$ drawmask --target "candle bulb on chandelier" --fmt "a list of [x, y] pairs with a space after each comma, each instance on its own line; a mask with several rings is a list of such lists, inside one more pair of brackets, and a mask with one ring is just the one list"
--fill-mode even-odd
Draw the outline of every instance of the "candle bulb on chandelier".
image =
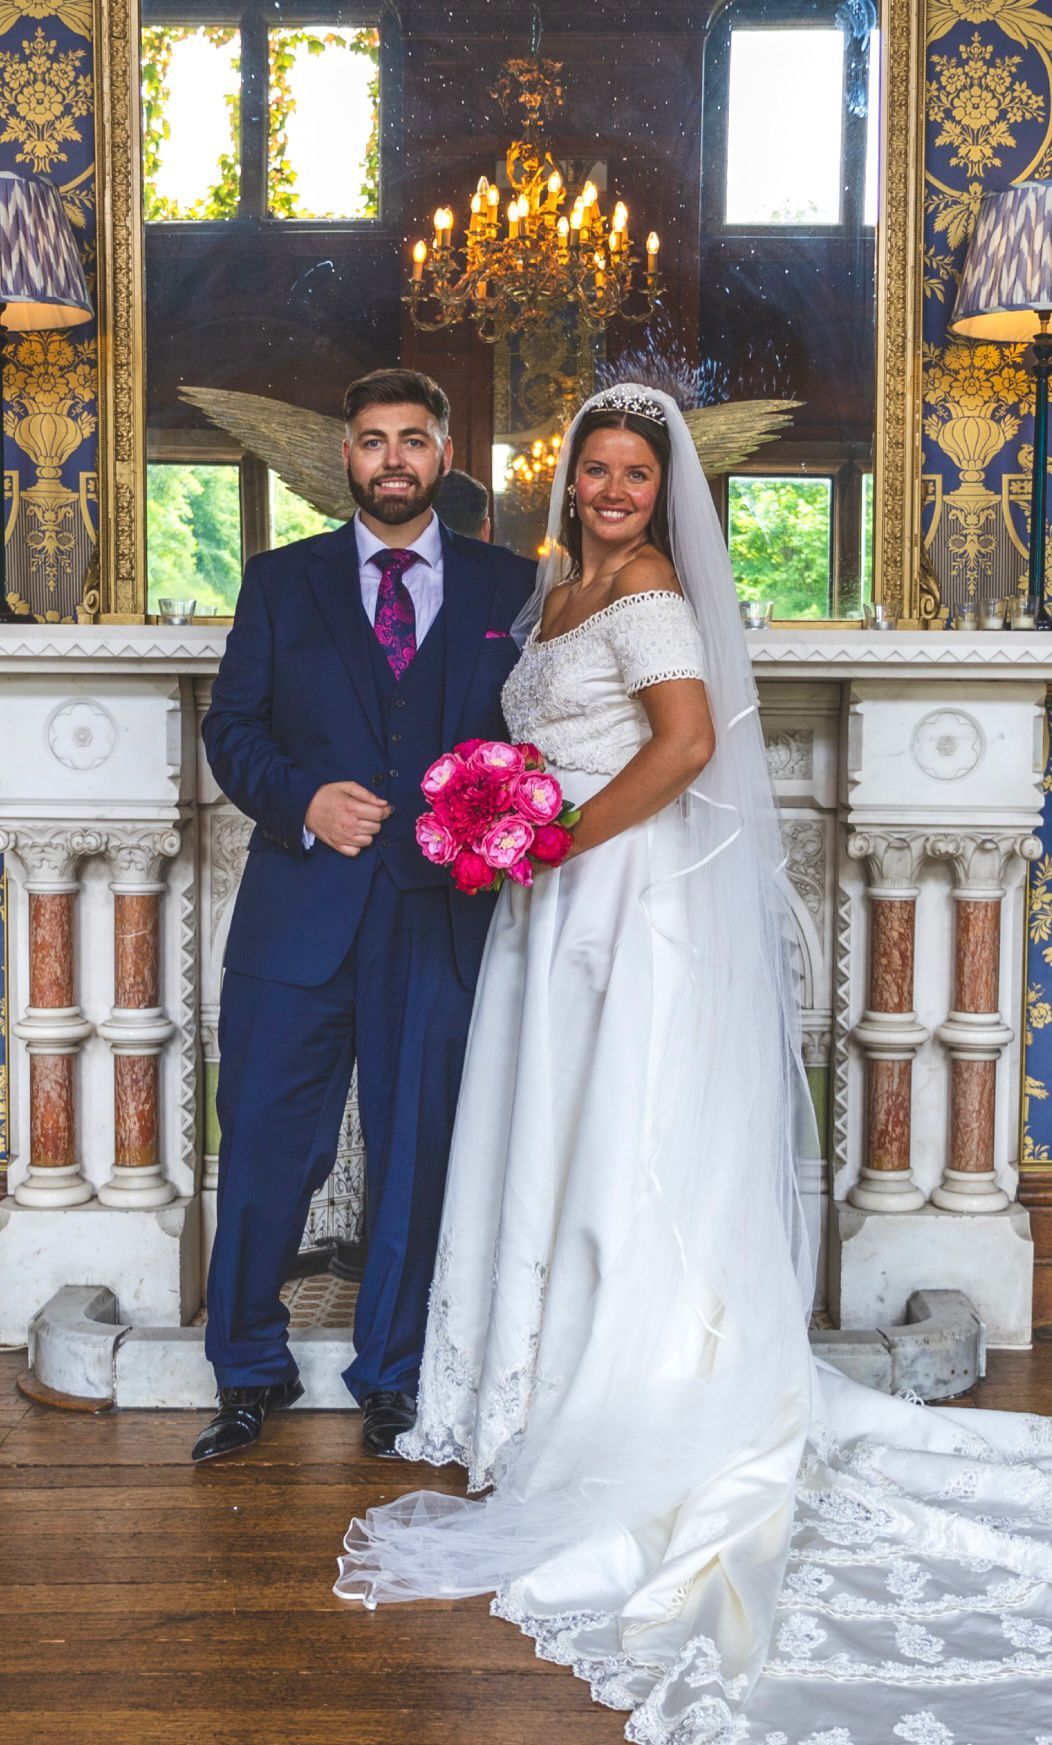
[[656, 232], [651, 231], [646, 240], [647, 260], [647, 273], [648, 285], [652, 287], [656, 277], [657, 256], [659, 248], [659, 239]]
[[507, 206], [506, 213], [508, 224], [508, 231], [510, 239], [515, 240], [518, 236], [518, 200], [513, 200]]
[[566, 215], [561, 215], [557, 220], [558, 252], [560, 261], [564, 261], [568, 258], [570, 223]]
[[418, 240], [414, 246], [413, 251], [413, 260], [412, 279], [414, 283], [420, 283], [422, 279], [422, 270], [427, 257], [427, 244], [422, 240]]

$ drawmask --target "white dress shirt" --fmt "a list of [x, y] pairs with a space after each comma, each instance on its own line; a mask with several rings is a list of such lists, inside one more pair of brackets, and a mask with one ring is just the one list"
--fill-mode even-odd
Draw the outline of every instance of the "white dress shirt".
[[[443, 548], [439, 522], [434, 513], [422, 534], [409, 547], [391, 547], [367, 529], [356, 512], [354, 522], [362, 603], [370, 624], [375, 624], [381, 573], [379, 565], [372, 560], [378, 552], [382, 556], [392, 549], [405, 549], [416, 553], [418, 561], [403, 572], [402, 578], [413, 601], [416, 620], [416, 641], [418, 650], [432, 625], [443, 603]], [[303, 845], [308, 850], [314, 845], [315, 835], [303, 826]]]

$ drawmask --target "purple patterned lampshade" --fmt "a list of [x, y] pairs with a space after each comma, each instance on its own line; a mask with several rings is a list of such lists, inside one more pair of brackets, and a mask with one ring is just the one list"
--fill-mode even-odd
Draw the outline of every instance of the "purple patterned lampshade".
[[965, 262], [949, 329], [957, 336], [1003, 343], [1026, 343], [1039, 331], [1038, 311], [1052, 311], [1052, 181], [1029, 181], [983, 198]]
[[94, 313], [71, 226], [59, 190], [47, 179], [0, 171], [0, 326], [19, 331], [62, 328], [88, 321]]

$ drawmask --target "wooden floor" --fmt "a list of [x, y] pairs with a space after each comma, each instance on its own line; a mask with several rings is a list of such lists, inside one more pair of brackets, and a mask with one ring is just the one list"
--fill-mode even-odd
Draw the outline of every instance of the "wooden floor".
[[[340, 1603], [328, 1591], [349, 1516], [422, 1483], [434, 1485], [447, 1475], [370, 1460], [361, 1454], [357, 1417], [341, 1413], [283, 1413], [243, 1458], [193, 1470], [187, 1453], [205, 1414], [141, 1411], [79, 1416], [28, 1404], [14, 1388], [24, 1353], [0, 1355], [0, 1740], [9, 1745], [617, 1745], [623, 1736], [619, 1716], [592, 1706], [586, 1688], [567, 1671], [536, 1661], [531, 1644], [509, 1625], [489, 1619], [486, 1601], [387, 1608], [370, 1615]], [[991, 1355], [989, 1375], [971, 1398], [976, 1405], [1052, 1413], [1052, 1340], [1043, 1340], [1030, 1353]]]

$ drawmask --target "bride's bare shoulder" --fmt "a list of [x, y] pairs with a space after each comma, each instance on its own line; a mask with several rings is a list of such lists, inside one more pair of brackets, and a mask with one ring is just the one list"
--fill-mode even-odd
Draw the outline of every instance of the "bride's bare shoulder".
[[659, 590], [682, 595], [682, 589], [674, 567], [670, 559], [655, 547], [647, 547], [635, 554], [615, 574], [610, 595], [611, 602], [632, 594]]

